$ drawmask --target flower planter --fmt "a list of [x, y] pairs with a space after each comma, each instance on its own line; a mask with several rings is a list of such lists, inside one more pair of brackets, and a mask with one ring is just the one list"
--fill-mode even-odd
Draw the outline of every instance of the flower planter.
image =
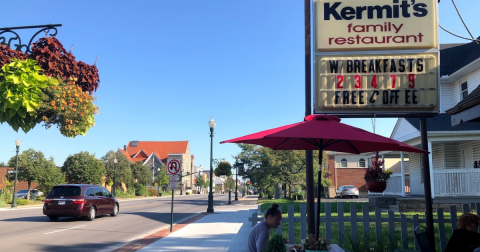
[[387, 181], [379, 180], [369, 180], [371, 181], [366, 181], [366, 186], [368, 190], [369, 191], [373, 193], [381, 193], [385, 191], [387, 185]]

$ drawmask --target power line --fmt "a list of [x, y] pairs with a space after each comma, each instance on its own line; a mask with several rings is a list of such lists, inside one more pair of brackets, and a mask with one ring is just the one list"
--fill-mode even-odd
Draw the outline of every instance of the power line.
[[457, 13], [461, 20], [464, 25], [464, 26], [470, 35], [473, 40], [478, 44], [479, 44], [477, 40], [476, 41], [473, 35], [472, 35], [464, 21], [456, 5], [454, 0], [452, 0], [452, 2], [457, 12]]
[[438, 24], [440, 28], [441, 28], [448, 33], [454, 36], [464, 39], [472, 41], [476, 41], [478, 45], [478, 41], [480, 41], [480, 40], [476, 39], [472, 39], [468, 38], [455, 34], [452, 32], [451, 32], [445, 28], [443, 27], [439, 24]]

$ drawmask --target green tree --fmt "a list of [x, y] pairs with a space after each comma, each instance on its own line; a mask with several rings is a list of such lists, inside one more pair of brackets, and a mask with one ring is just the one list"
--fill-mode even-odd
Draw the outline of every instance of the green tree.
[[144, 182], [151, 178], [151, 171], [150, 166], [146, 165], [145, 164], [144, 166], [142, 161], [138, 161], [138, 162], [130, 164], [132, 175], [134, 182], [135, 183], [139, 182], [143, 184], [144, 184]]
[[62, 171], [61, 168], [56, 166], [53, 162], [53, 160], [49, 161], [48, 161], [43, 169], [39, 171], [37, 181], [39, 188], [40, 191], [44, 192], [45, 196], [50, 192], [53, 187], [53, 186], [66, 183], [65, 182], [65, 176]]
[[2, 167], [6, 166], [6, 165], [4, 161], [0, 161], [0, 167]]
[[225, 188], [230, 191], [235, 189], [235, 180], [231, 177], [227, 177], [227, 178], [225, 182]]
[[160, 181], [159, 187], [160, 186], [162, 188], [162, 192], [164, 190], [165, 186], [167, 186], [169, 183], [169, 177], [166, 173], [166, 165], [162, 165], [162, 167], [158, 173], [157, 172], [156, 182]]
[[105, 168], [102, 161], [98, 160], [94, 155], [86, 151], [85, 151], [68, 156], [63, 165], [62, 170], [67, 178], [68, 181], [72, 183], [85, 184], [102, 184], [102, 179], [105, 174]]
[[231, 172], [232, 167], [230, 163], [226, 161], [221, 161], [218, 165], [214, 172], [215, 175], [218, 176], [225, 175], [228, 177], [232, 175], [232, 170]]
[[[129, 160], [119, 152], [109, 151], [102, 159], [105, 165], [105, 182], [114, 186], [115, 189], [118, 189], [122, 182], [127, 186], [127, 188], [134, 185], [134, 181], [130, 164], [131, 164]], [[141, 181], [136, 181], [144, 185], [148, 179]], [[113, 185], [114, 176], [116, 173], [116, 185]], [[116, 165], [114, 163], [114, 158], [118, 159]]]
[[204, 187], [205, 183], [205, 179], [204, 179], [202, 174], [198, 174], [195, 179], [195, 186], [196, 186], [200, 189]]
[[[49, 178], [45, 174], [46, 170], [50, 170], [50, 167], [55, 165], [52, 158], [47, 160], [44, 155], [41, 151], [36, 151], [33, 149], [29, 149], [22, 152], [18, 157], [18, 172], [17, 177], [19, 181], [26, 181], [28, 185], [27, 201], [30, 199], [30, 190], [32, 182], [43, 182], [48, 181], [49, 183]], [[8, 162], [8, 166], [15, 167], [16, 163], [16, 156], [12, 156]], [[45, 178], [40, 181], [39, 178]], [[55, 181], [55, 178], [52, 179]], [[52, 176], [55, 177], [55, 175]]]

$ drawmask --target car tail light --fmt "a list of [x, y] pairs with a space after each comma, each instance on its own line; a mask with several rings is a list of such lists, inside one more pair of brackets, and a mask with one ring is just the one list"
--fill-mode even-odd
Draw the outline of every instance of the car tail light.
[[50, 203], [54, 200], [52, 199], [45, 199], [44, 202], [46, 203]]
[[356, 189], [355, 187], [355, 191], [358, 191], [357, 187]]
[[85, 202], [85, 199], [72, 199], [72, 201], [76, 204], [81, 204]]

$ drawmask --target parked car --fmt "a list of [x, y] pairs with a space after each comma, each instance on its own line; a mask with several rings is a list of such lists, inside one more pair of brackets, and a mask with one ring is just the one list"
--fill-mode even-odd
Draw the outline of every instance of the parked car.
[[[42, 196], [44, 195], [43, 192], [42, 192], [37, 189], [30, 189], [30, 199], [36, 199], [34, 198], [38, 196]], [[27, 195], [28, 191], [26, 188], [25, 190], [21, 190], [17, 191], [16, 196], [18, 198], [27, 199]]]
[[90, 221], [94, 220], [96, 216], [103, 215], [117, 216], [119, 212], [119, 204], [116, 198], [104, 187], [98, 185], [78, 184], [55, 185], [45, 199], [43, 209], [43, 214], [47, 216], [52, 221], [56, 220], [60, 217], [84, 217]]
[[346, 197], [347, 196], [359, 198], [359, 192], [357, 188], [355, 186], [351, 185], [342, 185], [344, 186], [340, 186], [340, 187], [336, 192], [336, 196], [342, 198]]

